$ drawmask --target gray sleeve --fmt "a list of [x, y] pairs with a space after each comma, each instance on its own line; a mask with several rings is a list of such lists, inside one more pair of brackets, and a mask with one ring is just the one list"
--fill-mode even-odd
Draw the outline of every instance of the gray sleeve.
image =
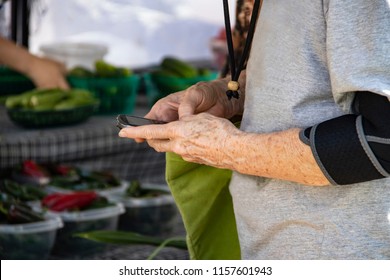
[[326, 44], [327, 60], [333, 95], [336, 102], [347, 112], [353, 112], [352, 107], [354, 98], [360, 101], [359, 110], [353, 114], [346, 115], [320, 123], [302, 132], [300, 138], [305, 143], [309, 143], [317, 162], [331, 183], [343, 185], [373, 180], [388, 177], [390, 169], [390, 137], [390, 104], [385, 97], [390, 97], [390, 2], [386, 0], [324, 0], [324, 9], [326, 21]]
[[349, 93], [357, 91], [368, 91], [386, 96], [390, 96], [390, 2], [386, 0], [325, 0], [324, 9], [326, 18], [327, 30], [327, 57], [333, 94], [337, 103], [345, 103], [346, 98], [353, 98], [353, 95], [345, 95], [345, 93]]

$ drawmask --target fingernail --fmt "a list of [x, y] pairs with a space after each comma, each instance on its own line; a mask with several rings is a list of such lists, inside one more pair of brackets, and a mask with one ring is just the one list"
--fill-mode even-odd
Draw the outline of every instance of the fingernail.
[[122, 130], [121, 130], [118, 135], [120, 136], [118, 137], [125, 137], [126, 135], [124, 131]]

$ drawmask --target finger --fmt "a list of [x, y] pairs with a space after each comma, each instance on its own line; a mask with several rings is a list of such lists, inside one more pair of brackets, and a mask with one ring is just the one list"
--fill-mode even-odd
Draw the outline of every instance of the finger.
[[136, 139], [169, 139], [170, 137], [170, 130], [167, 128], [169, 124], [165, 125], [158, 124], [160, 125], [147, 125], [135, 127], [130, 127], [124, 128], [120, 130], [119, 135], [120, 137], [124, 137]]
[[152, 109], [143, 117], [147, 118], [166, 121], [167, 122], [175, 120], [177, 120], [177, 113], [179, 105], [179, 103], [171, 101], [162, 101], [153, 106]]
[[64, 80], [60, 80], [59, 84], [59, 88], [66, 90], [70, 89], [70, 87], [68, 83]]
[[141, 143], [145, 142], [145, 139], [139, 138], [135, 138], [134, 140], [136, 141], [134, 142]]
[[201, 101], [200, 100], [197, 94], [188, 94], [183, 100], [178, 109], [178, 111], [179, 119], [180, 119], [186, 116], [192, 115], [194, 114], [196, 109], [199, 105]]
[[173, 152], [172, 142], [169, 140], [163, 140], [149, 139], [151, 140], [147, 140], [148, 145], [154, 149], [158, 152]]

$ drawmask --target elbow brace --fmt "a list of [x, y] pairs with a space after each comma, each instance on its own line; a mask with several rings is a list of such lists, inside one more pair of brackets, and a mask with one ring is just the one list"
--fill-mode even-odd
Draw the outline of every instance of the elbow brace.
[[314, 126], [301, 131], [300, 137], [303, 142], [309, 145], [318, 164], [329, 181], [335, 185], [343, 185], [357, 183], [388, 177], [390, 172], [390, 103], [387, 97], [369, 92], [357, 92], [354, 101], [354, 114], [345, 115], [334, 119], [328, 120]]

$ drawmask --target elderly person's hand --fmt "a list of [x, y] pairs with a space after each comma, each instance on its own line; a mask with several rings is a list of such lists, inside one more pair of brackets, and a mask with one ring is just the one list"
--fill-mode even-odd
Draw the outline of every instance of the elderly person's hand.
[[[214, 81], [197, 83], [186, 90], [174, 93], [157, 101], [150, 112], [144, 117], [154, 119], [163, 120], [167, 122], [180, 119], [186, 116], [206, 112], [218, 117], [226, 118], [230, 118], [235, 115], [242, 114], [244, 97], [238, 99], [228, 100], [226, 94], [228, 79], [219, 79]], [[244, 78], [245, 74], [242, 75]]]
[[122, 129], [119, 134], [122, 137], [146, 139], [149, 145], [159, 152], [173, 152], [182, 156], [184, 160], [197, 163], [210, 165], [223, 168], [227, 168], [227, 162], [232, 162], [229, 160], [225, 160], [224, 155], [225, 143], [234, 143], [234, 138], [239, 139], [242, 132], [235, 127], [229, 120], [223, 118], [219, 118], [207, 113], [202, 113], [197, 115], [191, 115], [183, 117], [178, 121], [174, 121], [167, 124], [157, 125], [149, 125], [126, 128]]
[[[218, 117], [225, 118], [230, 118], [236, 115], [242, 114], [244, 99], [243, 97], [238, 100], [229, 100], [226, 95], [227, 84], [229, 80], [226, 78], [208, 82], [200, 82], [183, 91], [178, 92], [171, 94], [166, 97], [159, 100], [156, 103], [145, 117], [152, 119], [161, 120], [169, 122], [185, 118], [185, 117], [200, 113], [205, 112]], [[126, 131], [130, 131], [132, 128], [122, 129], [122, 137], [134, 138], [136, 142], [142, 142], [146, 139], [151, 139], [141, 135], [137, 137], [130, 136], [130, 134], [126, 134]], [[245, 73], [241, 76], [245, 77]]]

